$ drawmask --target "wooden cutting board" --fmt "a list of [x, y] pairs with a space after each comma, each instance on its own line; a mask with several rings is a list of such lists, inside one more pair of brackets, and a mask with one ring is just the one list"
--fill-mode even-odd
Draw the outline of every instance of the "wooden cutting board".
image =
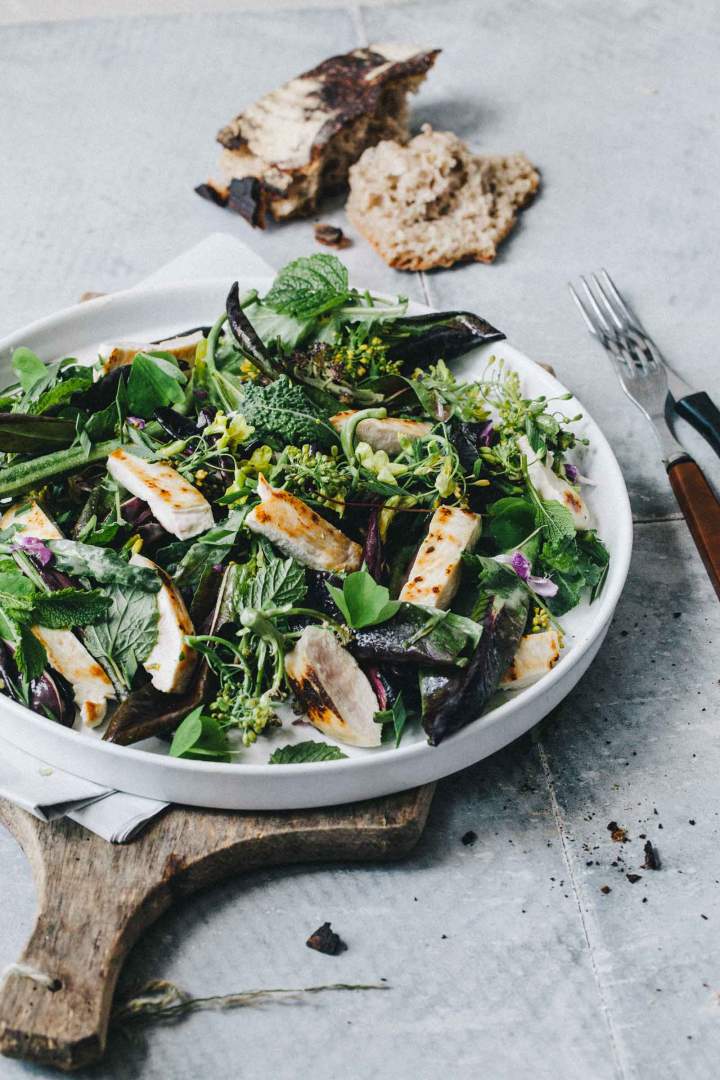
[[140, 838], [127, 846], [113, 845], [64, 819], [47, 824], [0, 799], [0, 820], [14, 834], [30, 861], [37, 887], [39, 911], [33, 931], [15, 969], [11, 969], [0, 989], [0, 1053], [67, 1070], [94, 1063], [104, 1054], [113, 993], [125, 955], [139, 937], [177, 898], [243, 871], [280, 864], [316, 861], [368, 861], [400, 858], [410, 852], [422, 834], [435, 787], [433, 783], [411, 791], [366, 802], [318, 810], [269, 813], [234, 813], [175, 807], [154, 821]]

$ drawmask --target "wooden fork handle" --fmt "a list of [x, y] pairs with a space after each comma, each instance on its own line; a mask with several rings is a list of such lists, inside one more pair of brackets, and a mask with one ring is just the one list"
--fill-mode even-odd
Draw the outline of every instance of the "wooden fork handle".
[[716, 592], [720, 599], [720, 504], [697, 463], [689, 457], [684, 457], [670, 463], [668, 467], [668, 474], [675, 495]]

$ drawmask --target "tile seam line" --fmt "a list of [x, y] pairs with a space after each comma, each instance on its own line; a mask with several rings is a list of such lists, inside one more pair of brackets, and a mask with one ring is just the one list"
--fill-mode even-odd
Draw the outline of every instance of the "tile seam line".
[[568, 844], [564, 820], [557, 796], [554, 779], [547, 755], [541, 740], [539, 738], [536, 743], [539, 761], [547, 789], [553, 819], [560, 841], [562, 853], [576, 905], [589, 957], [594, 982], [607, 1031], [616, 1075], [622, 1080], [628, 1080], [635, 1075], [635, 1070], [625, 1065], [610, 1006], [605, 994], [600, 972], [596, 962], [594, 936], [591, 932], [583, 905], [579, 885], [575, 874], [574, 857]]
[[366, 47], [368, 43], [368, 38], [363, 15], [362, 6], [360, 3], [351, 3], [348, 9], [357, 37], [357, 47]]

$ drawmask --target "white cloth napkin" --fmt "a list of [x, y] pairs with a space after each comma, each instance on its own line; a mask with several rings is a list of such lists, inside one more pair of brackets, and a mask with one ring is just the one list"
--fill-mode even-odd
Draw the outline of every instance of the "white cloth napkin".
[[[124, 843], [132, 839], [169, 804], [107, 788], [47, 764], [0, 738], [0, 795], [44, 821], [49, 821], [65, 816], [112, 843]], [[216, 232], [142, 281], [139, 286], [169, 284], [196, 279], [251, 275], [266, 276], [273, 273], [269, 265], [240, 241], [227, 234]]]

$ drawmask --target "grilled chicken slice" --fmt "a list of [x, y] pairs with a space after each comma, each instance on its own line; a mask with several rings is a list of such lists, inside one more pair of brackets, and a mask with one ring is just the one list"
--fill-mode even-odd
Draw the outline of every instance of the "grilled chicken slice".
[[[356, 432], [357, 440], [366, 442], [374, 451], [383, 450], [389, 455], [397, 455], [401, 449], [401, 438], [417, 439], [429, 433], [433, 427], [431, 423], [409, 419], [395, 418], [374, 419], [366, 418], [357, 425]], [[331, 417], [330, 422], [339, 433], [344, 425], [354, 414], [356, 410], [346, 410]]]
[[154, 516], [164, 529], [183, 540], [194, 537], [213, 527], [214, 521], [211, 507], [202, 494], [173, 468], [165, 462], [150, 462], [121, 448], [115, 451], [108, 457], [107, 466], [110, 473], [117, 482], [133, 495], [147, 502]]
[[190, 364], [194, 361], [197, 344], [205, 338], [200, 330], [195, 333], [157, 343], [139, 343], [127, 342], [105, 343], [99, 346], [98, 353], [101, 363], [100, 371], [96, 372], [96, 378], [108, 373], [115, 368], [131, 364], [135, 356], [141, 352], [155, 352], [160, 351], [168, 353], [178, 360]]
[[517, 441], [519, 447], [527, 459], [528, 477], [542, 499], [559, 502], [569, 510], [576, 529], [582, 531], [593, 528], [591, 514], [585, 502], [577, 490], [567, 481], [557, 475], [552, 469], [553, 455], [548, 451], [544, 461], [539, 458], [537, 453], [533, 450], [526, 436], [520, 436]]
[[377, 699], [367, 678], [353, 657], [339, 643], [336, 637], [328, 630], [313, 626], [305, 628], [294, 648], [285, 658], [285, 670], [294, 692], [306, 710], [309, 719], [320, 731], [346, 744], [364, 747], [375, 747], [381, 744], [381, 725], [374, 722], [374, 714], [379, 708]]
[[471, 550], [480, 535], [481, 525], [481, 516], [465, 509], [441, 506], [433, 515], [428, 533], [422, 543], [399, 598], [402, 601], [443, 609], [448, 608], [459, 586], [463, 552]]
[[99, 725], [105, 718], [108, 700], [115, 698], [115, 691], [105, 671], [73, 633], [69, 630], [59, 630], [33, 626], [32, 632], [45, 648], [50, 666], [69, 681], [72, 687], [74, 699], [84, 723], [92, 727]]
[[554, 628], [548, 631], [522, 636], [512, 662], [500, 680], [501, 689], [517, 690], [526, 688], [552, 669], [560, 657], [560, 642], [558, 633]]
[[0, 520], [0, 526], [3, 530], [13, 524], [20, 525], [17, 533], [42, 540], [48, 540], [63, 539], [63, 535], [53, 521], [36, 501], [32, 500], [28, 502], [21, 501], [12, 505], [5, 512]]
[[290, 493], [272, 487], [261, 474], [258, 480], [257, 492], [262, 502], [247, 515], [246, 525], [251, 531], [264, 536], [286, 554], [312, 569], [320, 571], [351, 572], [359, 569], [362, 562], [362, 548], [324, 519], [301, 500]]
[[[66, 678], [73, 688], [74, 698], [83, 722], [90, 726], [96, 726], [105, 718], [108, 700], [115, 698], [115, 691], [107, 674], [71, 630], [58, 630], [35, 626], [30, 629], [45, 648], [50, 666]], [[63, 539], [62, 533], [37, 502], [13, 504], [3, 515], [0, 525], [5, 528], [14, 523], [20, 525], [19, 534], [34, 537], [41, 540]]]
[[182, 597], [169, 576], [150, 559], [136, 553], [130, 559], [131, 564], [148, 568], [157, 572], [162, 580], [162, 585], [157, 595], [159, 616], [157, 641], [151, 652], [143, 662], [143, 666], [151, 677], [152, 685], [161, 692], [179, 694], [186, 689], [197, 663], [197, 653], [185, 643], [185, 635], [194, 633], [193, 625]]

